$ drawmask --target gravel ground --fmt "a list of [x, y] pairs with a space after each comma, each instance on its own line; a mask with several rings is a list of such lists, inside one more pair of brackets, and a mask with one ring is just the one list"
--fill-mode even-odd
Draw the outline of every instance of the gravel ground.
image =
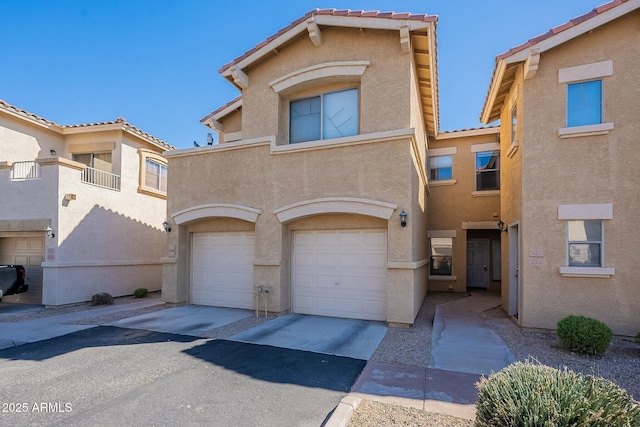
[[[559, 348], [556, 332], [524, 331], [513, 326], [509, 317], [499, 306], [482, 314], [486, 318], [509, 347], [518, 361], [525, 361], [532, 358], [543, 364], [558, 368], [567, 368], [577, 372], [599, 375], [612, 381], [625, 389], [635, 400], [640, 400], [640, 346], [631, 339], [614, 338], [608, 351], [602, 357], [591, 357], [565, 351]], [[465, 298], [467, 294], [430, 293], [421, 309], [414, 325], [410, 328], [390, 328], [371, 360], [381, 362], [427, 367], [430, 360], [432, 324], [436, 306], [461, 298]], [[349, 423], [349, 427], [388, 426], [422, 426], [467, 427], [473, 425], [473, 421], [385, 403], [363, 400], [357, 408]]]
[[[482, 313], [509, 347], [518, 361], [525, 361], [532, 358], [543, 364], [558, 368], [566, 367], [577, 372], [599, 375], [612, 381], [628, 391], [636, 400], [640, 400], [640, 346], [631, 339], [614, 338], [608, 351], [602, 357], [590, 357], [564, 351], [559, 348], [557, 336], [554, 332], [524, 331], [513, 327], [508, 317], [500, 307]], [[436, 306], [467, 297], [467, 294], [447, 293], [430, 293], [420, 311], [413, 326], [409, 328], [390, 328], [372, 357], [372, 361], [413, 366], [427, 367], [430, 361], [432, 326]], [[467, 427], [474, 425], [472, 421], [386, 403], [363, 400], [357, 408], [349, 423], [350, 427], [416, 426]], [[87, 303], [57, 308], [47, 308], [21, 313], [1, 315], [0, 323], [11, 323], [80, 311], [89, 311], [96, 308]], [[265, 322], [271, 318], [252, 316], [207, 332], [203, 336], [208, 338], [223, 339]], [[151, 307], [82, 319], [82, 324], [102, 324], [151, 312], [166, 309], [165, 304]], [[137, 301], [133, 296], [114, 298], [114, 304], [124, 304]], [[151, 292], [148, 298], [160, 298], [160, 292]]]

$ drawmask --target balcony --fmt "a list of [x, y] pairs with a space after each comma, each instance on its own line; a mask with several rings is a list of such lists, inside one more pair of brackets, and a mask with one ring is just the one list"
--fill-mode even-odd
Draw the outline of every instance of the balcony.
[[21, 161], [19, 162], [14, 162], [11, 166], [11, 173], [10, 180], [21, 180], [36, 179], [40, 178], [40, 165], [35, 161]]
[[114, 174], [90, 167], [87, 167], [82, 171], [81, 182], [116, 191], [120, 191], [120, 176]]

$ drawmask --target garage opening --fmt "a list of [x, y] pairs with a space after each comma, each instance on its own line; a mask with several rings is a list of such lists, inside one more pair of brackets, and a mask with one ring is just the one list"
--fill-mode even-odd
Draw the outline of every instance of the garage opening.
[[255, 236], [253, 232], [199, 232], [192, 234], [191, 267], [191, 303], [197, 305], [203, 305], [249, 309], [253, 309], [253, 265], [255, 254]]
[[15, 295], [6, 296], [2, 298], [2, 302], [30, 304], [42, 304], [43, 274], [43, 269], [41, 265], [44, 260], [44, 247], [45, 243], [43, 237], [7, 237], [0, 239], [0, 264], [7, 264], [24, 265], [26, 273], [25, 282], [30, 287], [27, 292]]
[[293, 297], [293, 311], [297, 313], [369, 320], [386, 320], [387, 230], [323, 230], [321, 231], [294, 231], [293, 236], [292, 289]]

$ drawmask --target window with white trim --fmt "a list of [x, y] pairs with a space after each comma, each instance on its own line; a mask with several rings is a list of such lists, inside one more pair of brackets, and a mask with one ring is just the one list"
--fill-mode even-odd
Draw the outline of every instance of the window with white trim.
[[572, 220], [567, 222], [567, 243], [568, 267], [604, 267], [603, 256], [603, 222], [600, 220]]
[[449, 180], [453, 178], [452, 173], [452, 163], [453, 155], [443, 155], [441, 156], [435, 156], [429, 158], [429, 172], [431, 180]]
[[602, 123], [602, 80], [595, 80], [591, 81], [568, 84], [567, 89], [567, 127], [584, 126], [598, 124]]
[[492, 151], [488, 151], [476, 152], [475, 170], [476, 174], [476, 190], [481, 191], [500, 190], [500, 150], [494, 150]]
[[327, 93], [312, 97], [290, 101], [290, 130], [289, 139], [290, 143], [295, 143], [357, 135], [358, 131], [358, 89], [350, 89]]
[[95, 153], [76, 153], [72, 154], [72, 160], [77, 162], [82, 163], [89, 167], [102, 171], [112, 173], [112, 152], [97, 152]]
[[147, 158], [145, 162], [145, 171], [144, 186], [157, 191], [166, 193], [167, 189], [167, 166], [156, 161], [152, 159]]
[[433, 237], [429, 239], [430, 241], [430, 270], [429, 275], [434, 276], [452, 276], [452, 245], [453, 239], [450, 237]]

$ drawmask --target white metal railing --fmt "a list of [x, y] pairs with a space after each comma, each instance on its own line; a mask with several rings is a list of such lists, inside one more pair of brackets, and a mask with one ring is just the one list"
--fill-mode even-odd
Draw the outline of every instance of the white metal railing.
[[86, 167], [82, 172], [82, 182], [101, 187], [118, 191], [120, 190], [120, 176], [114, 174], [90, 167]]
[[34, 161], [21, 161], [19, 162], [14, 162], [12, 165], [11, 176], [11, 180], [20, 180], [33, 179], [40, 178], [40, 168], [38, 163]]

